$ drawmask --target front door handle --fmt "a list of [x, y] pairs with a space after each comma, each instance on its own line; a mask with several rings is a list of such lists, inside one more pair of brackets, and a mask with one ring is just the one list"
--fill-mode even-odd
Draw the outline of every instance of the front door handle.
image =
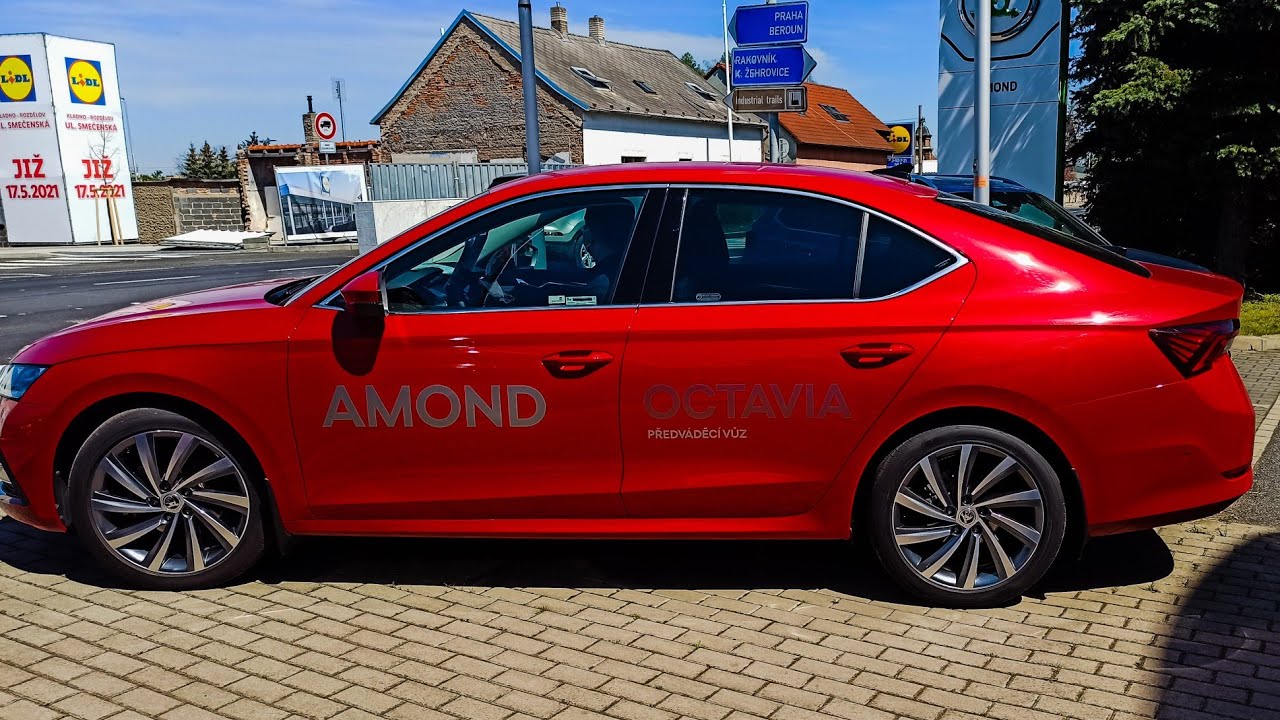
[[913, 352], [913, 348], [909, 345], [901, 343], [875, 342], [856, 345], [842, 350], [841, 355], [850, 366], [857, 369], [874, 369], [884, 367], [908, 356]]
[[579, 350], [571, 350], [551, 354], [542, 359], [542, 365], [555, 377], [565, 379], [571, 379], [585, 376], [611, 363], [615, 357], [611, 354], [603, 351]]

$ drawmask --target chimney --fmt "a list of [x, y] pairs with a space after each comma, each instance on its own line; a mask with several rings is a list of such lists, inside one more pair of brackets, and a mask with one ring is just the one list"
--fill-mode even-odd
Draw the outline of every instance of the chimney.
[[589, 36], [600, 43], [605, 43], [605, 20], [600, 16], [596, 15], [589, 18]]
[[318, 138], [315, 133], [314, 128], [314, 122], [316, 115], [313, 106], [313, 96], [307, 95], [307, 112], [303, 115], [304, 135], [304, 143], [309, 144], [314, 144], [318, 142]]
[[550, 8], [551, 26], [553, 30], [564, 36], [568, 35], [569, 31], [569, 27], [567, 9], [558, 3]]

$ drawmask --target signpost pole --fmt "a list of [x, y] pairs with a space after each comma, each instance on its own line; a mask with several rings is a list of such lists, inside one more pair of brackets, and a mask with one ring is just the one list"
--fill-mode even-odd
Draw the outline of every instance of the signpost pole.
[[992, 0], [978, 0], [977, 22], [975, 29], [977, 47], [974, 78], [976, 83], [975, 122], [976, 142], [974, 180], [974, 201], [986, 205], [990, 205], [990, 175], [991, 167], [990, 142], [991, 41]]
[[539, 131], [536, 95], [536, 70], [534, 52], [531, 0], [518, 0], [523, 99], [526, 128], [526, 155], [530, 175], [539, 173], [541, 169]]
[[732, 73], [730, 69], [731, 59], [729, 52], [727, 4], [727, 0], [722, 0], [722, 20], [724, 47], [725, 77], [726, 89], [729, 101], [727, 107], [728, 155], [729, 161], [733, 162], [733, 147], [734, 133], [733, 129], [732, 84]]

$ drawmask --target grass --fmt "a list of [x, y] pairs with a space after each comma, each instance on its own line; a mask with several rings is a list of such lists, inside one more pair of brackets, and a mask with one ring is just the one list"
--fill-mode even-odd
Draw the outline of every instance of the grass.
[[1280, 334], [1280, 294], [1265, 294], [1251, 300], [1246, 300], [1243, 304], [1241, 312], [1241, 326], [1240, 335], [1271, 335]]

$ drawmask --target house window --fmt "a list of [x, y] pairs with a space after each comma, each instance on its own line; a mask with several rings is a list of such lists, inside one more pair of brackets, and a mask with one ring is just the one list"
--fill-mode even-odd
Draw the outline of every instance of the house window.
[[633, 80], [634, 84], [646, 93], [649, 94], [658, 94], [646, 81], [640, 80]]
[[593, 87], [607, 90], [612, 89], [608, 80], [598, 77], [587, 68], [574, 66], [570, 69], [584, 79], [589, 84]]
[[712, 102], [717, 102], [718, 100], [715, 95], [706, 89], [692, 82], [685, 82], [686, 86], [693, 92], [705, 100]]
[[846, 123], [851, 122], [848, 116], [833, 106], [826, 104], [821, 104], [820, 107], [826, 111], [830, 116], [839, 122]]
[[621, 156], [621, 163], [636, 163], [645, 162], [647, 158], [643, 156]]

